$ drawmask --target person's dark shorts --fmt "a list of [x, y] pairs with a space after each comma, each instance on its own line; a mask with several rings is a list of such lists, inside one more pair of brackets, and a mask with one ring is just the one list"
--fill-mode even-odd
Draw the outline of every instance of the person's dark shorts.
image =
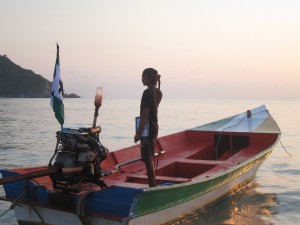
[[152, 161], [155, 153], [155, 140], [147, 138], [143, 138], [142, 140], [141, 138], [141, 153], [142, 161], [144, 162], [148, 162]]

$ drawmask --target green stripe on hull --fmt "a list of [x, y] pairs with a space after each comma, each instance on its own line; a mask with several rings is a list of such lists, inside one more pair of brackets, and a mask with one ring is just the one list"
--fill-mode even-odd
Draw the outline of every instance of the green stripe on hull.
[[[151, 190], [140, 193], [136, 196], [137, 198], [137, 202], [136, 207], [132, 216], [133, 217], [139, 216], [167, 208], [172, 207], [196, 198], [201, 196], [214, 190], [222, 186], [235, 179], [249, 170], [255, 166], [265, 161], [267, 157], [272, 153], [272, 149], [267, 150], [256, 158], [249, 160], [247, 163], [233, 167], [231, 171], [214, 178], [208, 179], [199, 183], [196, 182], [171, 186], [166, 187], [162, 187], [155, 190]], [[251, 177], [248, 181], [243, 181], [247, 183], [255, 177]]]

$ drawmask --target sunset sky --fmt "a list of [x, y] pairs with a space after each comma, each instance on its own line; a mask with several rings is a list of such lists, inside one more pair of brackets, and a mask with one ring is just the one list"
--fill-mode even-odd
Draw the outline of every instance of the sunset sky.
[[56, 52], [56, 42], [60, 44], [61, 70], [66, 93], [74, 92], [84, 97], [92, 97], [97, 86], [104, 86], [105, 98], [140, 98], [143, 88], [141, 81], [141, 74], [144, 68], [155, 67], [162, 76], [162, 89], [165, 98], [182, 98], [249, 99], [300, 100], [300, 0], [293, 0], [155, 0], [150, 1], [138, 0], [101, 0], [87, 1], [71, 0], [51, 1], [29, 0], [0, 0], [0, 55], [5, 54], [14, 62], [24, 68], [29, 69], [51, 81], [53, 75]]

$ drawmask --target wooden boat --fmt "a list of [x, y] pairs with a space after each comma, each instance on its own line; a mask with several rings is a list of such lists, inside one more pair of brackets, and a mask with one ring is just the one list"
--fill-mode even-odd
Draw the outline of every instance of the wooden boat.
[[[102, 162], [101, 167], [105, 170], [116, 171], [102, 180], [108, 187], [102, 189], [95, 184], [85, 183], [81, 191], [77, 193], [67, 193], [54, 189], [50, 177], [46, 176], [3, 184], [6, 195], [0, 199], [12, 202], [17, 220], [21, 225], [38, 224], [64, 225], [91, 224], [97, 225], [102, 224], [114, 225], [118, 224], [163, 224], [179, 216], [200, 208], [204, 209], [250, 182], [254, 178], [259, 167], [269, 156], [280, 139], [280, 129], [264, 105], [252, 110], [218, 121], [159, 138], [156, 147], [156, 179], [159, 186], [149, 188], [144, 163], [139, 160], [140, 156], [139, 144], [110, 153], [108, 158]], [[5, 178], [15, 175], [25, 174], [47, 168], [37, 167], [35, 168], [20, 168], [0, 171]]]

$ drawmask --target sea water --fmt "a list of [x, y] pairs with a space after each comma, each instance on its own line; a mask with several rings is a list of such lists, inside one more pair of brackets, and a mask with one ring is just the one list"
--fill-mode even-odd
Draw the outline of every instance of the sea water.
[[[191, 128], [233, 115], [261, 105], [265, 104], [281, 129], [282, 133], [281, 141], [267, 160], [261, 166], [253, 182], [238, 192], [222, 200], [207, 210], [204, 214], [196, 210], [183, 217], [179, 215], [176, 221], [169, 222], [172, 224], [234, 224], [238, 225], [245, 224], [265, 225], [270, 224], [291, 225], [300, 223], [300, 162], [300, 101], [252, 101], [230, 100], [163, 99], [159, 108], [159, 136], [164, 136], [176, 132]], [[47, 165], [54, 152], [56, 140], [56, 131], [61, 129], [51, 109], [49, 99], [16, 99], [0, 98], [0, 168], [25, 167]], [[111, 151], [134, 145], [133, 139], [135, 131], [134, 120], [139, 113], [140, 99], [104, 99], [96, 124], [102, 126], [102, 131], [100, 135], [101, 143]], [[65, 122], [64, 127], [76, 128], [83, 127], [88, 127], [92, 125], [94, 112], [93, 99], [83, 99], [65, 99]], [[0, 218], [0, 225], [11, 225], [18, 224], [11, 209]], [[10, 203], [0, 201], [0, 215], [10, 207]], [[5, 195], [1, 185], [0, 190], [1, 197]]]

